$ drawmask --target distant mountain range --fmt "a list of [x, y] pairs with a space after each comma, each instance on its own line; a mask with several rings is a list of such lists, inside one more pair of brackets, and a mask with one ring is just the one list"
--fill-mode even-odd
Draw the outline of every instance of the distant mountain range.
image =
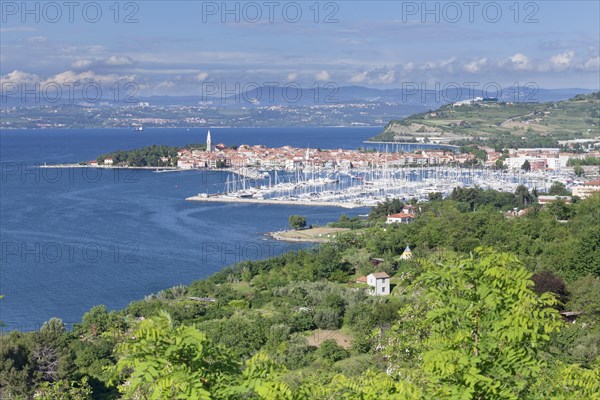
[[498, 96], [494, 87], [486, 92], [477, 89], [461, 88], [451, 88], [439, 91], [424, 91], [410, 88], [402, 89], [380, 89], [357, 86], [345, 86], [341, 87], [324, 85], [318, 88], [303, 88], [275, 86], [265, 86], [223, 97], [209, 96], [155, 96], [139, 98], [143, 102], [148, 102], [152, 105], [194, 105], [210, 103], [216, 106], [221, 105], [229, 107], [241, 106], [248, 107], [280, 106], [345, 103], [393, 103], [436, 108], [441, 105], [475, 97], [497, 97], [502, 101], [521, 101], [541, 102], [565, 100], [580, 94], [595, 92], [591, 89], [574, 88], [566, 89], [531, 89], [502, 88]]
[[[400, 89], [376, 89], [357, 86], [334, 87], [325, 85], [318, 88], [304, 88], [265, 86], [223, 98], [212, 96], [161, 96], [141, 97], [127, 103], [116, 103], [114, 99], [106, 98], [94, 103], [81, 99], [58, 101], [44, 101], [43, 95], [37, 98], [29, 94], [25, 103], [17, 96], [4, 96], [0, 101], [3, 112], [0, 128], [7, 129], [34, 128], [102, 128], [154, 127], [265, 127], [304, 126], [384, 126], [390, 121], [438, 109], [449, 103], [479, 97], [490, 97], [480, 90], [471, 90], [464, 88], [438, 92], [427, 92], [410, 88]], [[564, 100], [580, 94], [591, 93], [589, 89], [558, 89], [522, 90], [518, 93], [510, 87], [501, 91], [496, 101], [524, 105]], [[389, 132], [386, 136], [394, 137], [397, 133]], [[425, 127], [425, 132], [432, 129]]]
[[[155, 106], [188, 106], [209, 105], [228, 108], [249, 108], [275, 106], [301, 106], [358, 103], [392, 103], [408, 106], [412, 109], [416, 106], [426, 109], [434, 109], [445, 104], [476, 97], [498, 97], [499, 101], [514, 102], [541, 102], [565, 100], [579, 94], [592, 93], [592, 89], [573, 88], [563, 89], [503, 88], [499, 91], [492, 87], [486, 92], [479, 89], [459, 88], [451, 88], [437, 91], [426, 88], [426, 90], [414, 89], [415, 85], [405, 85], [405, 88], [389, 89], [379, 89], [360, 86], [346, 86], [338, 87], [333, 84], [324, 84], [316, 88], [298, 88], [294, 86], [264, 86], [221, 97], [205, 93], [197, 96], [136, 96], [135, 100]], [[71, 103], [78, 104], [90, 103], [82, 98], [69, 99], [66, 95], [58, 100], [48, 99], [43, 95], [36, 97], [30, 94], [23, 100], [20, 95], [3, 95], [0, 102], [3, 107], [28, 106], [48, 106]], [[103, 106], [132, 105], [132, 103], [115, 102], [112, 96], [113, 92], [106, 90], [106, 96], [94, 103]]]

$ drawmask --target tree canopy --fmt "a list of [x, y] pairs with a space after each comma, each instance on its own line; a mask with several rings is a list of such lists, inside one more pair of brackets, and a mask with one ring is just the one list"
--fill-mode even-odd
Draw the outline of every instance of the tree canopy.
[[[0, 336], [0, 398], [96, 399], [111, 400], [120, 398], [305, 399], [484, 399], [598, 399], [600, 370], [600, 193], [572, 204], [530, 205], [536, 196], [523, 187], [511, 194], [476, 189], [457, 189], [447, 198], [418, 204], [419, 211], [411, 224], [384, 224], [388, 207], [400, 207], [402, 202], [390, 200], [376, 209], [377, 217], [366, 221], [349, 217], [339, 220], [353, 229], [329, 242], [263, 260], [245, 261], [219, 270], [208, 278], [160, 291], [115, 312], [103, 306], [93, 307], [70, 332], [60, 319], [51, 319], [35, 332], [13, 332]], [[362, 275], [383, 271], [389, 273], [392, 288], [390, 296], [370, 296], [367, 285], [357, 282]], [[521, 217], [505, 216], [504, 210], [528, 203], [529, 212]], [[414, 256], [410, 261], [400, 257], [408, 244]], [[563, 205], [567, 207], [568, 219], [558, 218]], [[564, 312], [570, 323], [564, 323], [558, 313]]]

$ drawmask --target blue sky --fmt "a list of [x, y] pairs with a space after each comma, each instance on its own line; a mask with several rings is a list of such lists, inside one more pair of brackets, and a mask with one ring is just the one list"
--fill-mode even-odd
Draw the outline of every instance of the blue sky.
[[[48, 2], [27, 2], [28, 14], [20, 2], [2, 1], [0, 75], [3, 82], [48, 82], [95, 81], [107, 85], [116, 82], [136, 81], [143, 95], [200, 95], [204, 84], [214, 82], [232, 88], [236, 81], [239, 85], [294, 82], [304, 86], [332, 82], [340, 86], [355, 85], [382, 88], [398, 88], [413, 81], [434, 89], [435, 84], [476, 82], [482, 85], [497, 81], [502, 86], [532, 82], [543, 88], [600, 88], [600, 1], [405, 2], [401, 1], [285, 1], [227, 2], [228, 14], [224, 12], [224, 2], [178, 1], [155, 1], [119, 2], [117, 16], [114, 1], [78, 2], [71, 11], [61, 0], [48, 7]], [[98, 17], [96, 3], [102, 15]]]

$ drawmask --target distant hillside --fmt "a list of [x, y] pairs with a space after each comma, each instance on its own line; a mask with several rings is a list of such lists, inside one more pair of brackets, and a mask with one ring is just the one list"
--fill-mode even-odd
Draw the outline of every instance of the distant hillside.
[[[464, 88], [457, 88], [440, 91], [402, 88], [382, 89], [359, 86], [339, 86], [333, 82], [319, 84], [317, 89], [316, 84], [311, 87], [299, 88], [295, 83], [287, 86], [265, 86], [257, 87], [248, 84], [237, 87], [232, 85], [227, 87], [230, 92], [222, 97], [208, 89], [198, 88], [198, 95], [182, 96], [135, 96], [135, 98], [122, 98], [120, 103], [115, 103], [114, 94], [108, 89], [102, 91], [104, 98], [94, 100], [96, 106], [108, 105], [113, 106], [121, 105], [130, 106], [138, 102], [147, 102], [152, 106], [193, 106], [209, 104], [223, 108], [278, 106], [295, 106], [323, 104], [370, 103], [383, 103], [394, 104], [400, 111], [398, 115], [406, 115], [405, 110], [413, 113], [436, 108], [453, 101], [463, 100], [468, 98], [488, 95], [483, 90]], [[592, 89], [573, 88], [561, 89], [547, 89], [539, 88], [532, 92], [521, 88], [518, 94], [512, 88], [502, 88], [499, 101], [514, 101], [515, 97], [519, 99], [534, 99], [540, 102], [565, 100], [581, 94], [592, 93]], [[37, 96], [5, 93], [0, 89], [2, 105], [6, 107], [28, 106], [33, 107], [89, 103], [89, 100], [79, 97], [62, 96], [58, 99], [42, 93]]]
[[[338, 86], [334, 83], [322, 83], [318, 88], [308, 87], [299, 89], [295, 84], [288, 88], [280, 86], [269, 86], [253, 87], [244, 91], [241, 85], [241, 92], [222, 98], [218, 95], [211, 95], [207, 93], [203, 96], [164, 96], [142, 97], [139, 101], [148, 102], [152, 105], [166, 106], [181, 105], [196, 105], [206, 103], [211, 103], [220, 107], [233, 107], [294, 106], [322, 104], [367, 103], [387, 103], [394, 104], [399, 108], [401, 115], [408, 111], [414, 113], [432, 108], [436, 108], [455, 100], [465, 100], [469, 95], [476, 96], [486, 96], [485, 92], [481, 90], [470, 90], [466, 88], [435, 92], [435, 96], [430, 92], [426, 93], [420, 90], [405, 90], [400, 88], [386, 89], [381, 89], [358, 86]], [[527, 98], [531, 97], [540, 102], [565, 100], [580, 94], [592, 93], [590, 89], [540, 89], [535, 90], [535, 95], [523, 90], [518, 94], [518, 98]], [[500, 90], [502, 94], [501, 101], [511, 101], [515, 96], [515, 92], [509, 88]]]
[[520, 139], [535, 137], [554, 140], [576, 138], [590, 138], [600, 136], [600, 92], [578, 95], [568, 100], [556, 102], [534, 103], [518, 103], [483, 101], [457, 106], [451, 104], [445, 105], [436, 110], [415, 114], [401, 120], [393, 120], [388, 123], [381, 134], [372, 139], [380, 141], [411, 141], [418, 137], [436, 138], [444, 142], [466, 140], [478, 138], [482, 140], [494, 140], [500, 137]]

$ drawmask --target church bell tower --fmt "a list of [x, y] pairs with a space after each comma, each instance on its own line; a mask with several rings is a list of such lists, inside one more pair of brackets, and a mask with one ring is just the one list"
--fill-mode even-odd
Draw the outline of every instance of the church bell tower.
[[208, 152], [212, 152], [213, 150], [211, 137], [210, 130], [209, 130], [207, 135], [206, 142], [206, 151]]

